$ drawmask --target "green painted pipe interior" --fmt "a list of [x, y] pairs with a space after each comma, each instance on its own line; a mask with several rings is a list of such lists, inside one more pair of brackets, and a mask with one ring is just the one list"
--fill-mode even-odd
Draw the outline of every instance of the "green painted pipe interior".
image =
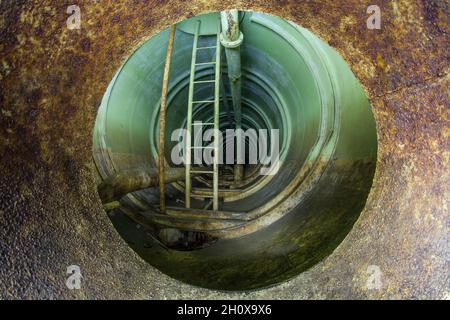
[[[275, 177], [256, 177], [244, 186], [241, 196], [224, 200], [223, 210], [230, 211], [261, 212], [261, 216], [239, 230], [227, 231], [206, 246], [192, 250], [169, 249], [157, 235], [165, 230], [150, 231], [141, 228], [119, 209], [110, 213], [111, 219], [119, 233], [142, 258], [172, 277], [199, 286], [223, 290], [245, 290], [266, 287], [284, 281], [309, 268], [326, 257], [336, 248], [353, 226], [365, 204], [372, 183], [376, 162], [377, 140], [374, 119], [365, 93], [347, 65], [337, 52], [309, 31], [280, 18], [257, 13], [241, 13], [241, 30], [245, 37], [241, 48], [242, 62], [242, 100], [243, 128], [274, 128], [280, 130], [282, 167]], [[100, 107], [94, 133], [94, 158], [100, 175], [103, 179], [114, 172], [130, 169], [156, 167], [159, 113], [163, 69], [169, 33], [167, 29], [149, 39], [127, 60], [111, 82]], [[200, 45], [215, 45], [215, 35], [208, 35], [208, 25], [214, 26], [219, 14], [213, 13], [191, 19], [180, 24], [175, 36], [169, 87], [166, 132], [166, 159], [170, 164], [170, 152], [176, 143], [170, 140], [173, 130], [184, 127], [186, 119], [188, 88], [193, 36], [189, 29], [194, 20], [203, 19]], [[137, 213], [154, 210], [159, 201], [158, 189], [149, 189], [136, 192], [122, 199], [121, 205]], [[172, 184], [167, 191], [167, 204], [181, 206], [184, 198], [182, 184]], [[212, 118], [213, 105], [199, 105], [194, 112], [194, 119], [206, 121]], [[213, 97], [213, 87], [207, 85], [196, 88], [197, 100], [207, 100]], [[233, 125], [221, 102], [221, 128], [229, 128]], [[212, 79], [213, 69], [199, 68], [197, 80]], [[199, 56], [199, 62], [211, 61], [215, 51], [204, 50]], [[227, 99], [232, 106], [225, 60], [223, 68]]]

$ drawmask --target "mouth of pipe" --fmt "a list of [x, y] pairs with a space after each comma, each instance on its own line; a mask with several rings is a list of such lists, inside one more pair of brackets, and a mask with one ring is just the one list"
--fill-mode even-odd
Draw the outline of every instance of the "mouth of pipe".
[[[136, 191], [120, 199], [120, 207], [108, 213], [118, 232], [143, 259], [172, 277], [199, 286], [223, 290], [247, 290], [265, 287], [285, 281], [321, 261], [336, 248], [353, 226], [364, 206], [371, 187], [375, 169], [377, 144], [375, 122], [363, 90], [341, 57], [312, 33], [283, 19], [254, 12], [240, 13], [240, 25], [245, 38], [241, 48], [242, 68], [242, 122], [244, 130], [279, 129], [280, 169], [276, 175], [261, 176], [261, 164], [245, 166], [245, 175], [242, 183], [227, 179], [233, 172], [233, 166], [220, 165], [220, 188], [239, 191], [223, 192], [221, 199], [221, 211], [244, 213], [245, 221], [230, 223], [204, 220], [189, 224], [151, 220], [158, 213], [159, 191], [155, 188]], [[100, 182], [115, 173], [132, 169], [156, 168], [158, 160], [159, 116], [163, 68], [169, 33], [167, 28], [146, 42], [125, 62], [108, 87], [98, 114], [94, 131], [94, 158]], [[202, 28], [199, 47], [215, 44], [215, 37], [208, 28], [217, 12], [189, 19], [177, 25], [169, 84], [166, 124], [166, 159], [168, 166], [177, 167], [171, 160], [171, 152], [179, 141], [170, 139], [174, 130], [186, 127], [190, 61], [192, 50], [192, 23], [199, 19], [206, 22]], [[224, 60], [222, 70], [226, 95], [221, 97], [220, 129], [225, 130], [234, 128], [233, 113], [224, 111], [224, 98], [232, 107], [227, 64]], [[183, 207], [185, 183], [180, 181], [167, 185], [166, 200], [169, 207]], [[204, 103], [193, 109], [193, 118], [209, 124], [213, 120], [212, 104]], [[198, 100], [210, 101], [214, 94], [212, 85], [204, 85], [195, 90]], [[210, 176], [205, 175], [193, 178], [193, 185], [199, 189], [210, 189], [213, 182]], [[197, 80], [211, 80], [214, 72], [205, 67], [197, 70]], [[192, 200], [195, 208], [204, 208], [209, 198], [196, 197]], [[199, 58], [201, 63], [211, 60], [213, 53], [205, 51]], [[220, 147], [223, 154], [230, 152], [224, 142]], [[246, 150], [251, 150], [248, 140]]]

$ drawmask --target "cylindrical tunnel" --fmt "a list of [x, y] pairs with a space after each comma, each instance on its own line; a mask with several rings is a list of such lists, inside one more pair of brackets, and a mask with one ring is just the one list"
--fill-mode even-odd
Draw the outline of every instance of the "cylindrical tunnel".
[[[377, 141], [375, 123], [367, 96], [349, 68], [337, 52], [309, 31], [281, 18], [253, 12], [241, 12], [239, 18], [244, 40], [241, 46], [242, 86], [242, 126], [244, 130], [255, 129], [278, 130], [280, 167], [276, 174], [260, 175], [263, 165], [246, 165], [243, 182], [236, 183], [228, 179], [230, 167], [221, 166], [221, 211], [232, 214], [223, 216], [205, 216], [202, 210], [195, 216], [173, 215], [165, 218], [158, 212], [159, 192], [155, 187], [138, 191], [121, 198], [119, 208], [108, 213], [119, 233], [143, 259], [172, 277], [199, 286], [224, 290], [241, 290], [265, 287], [284, 281], [309, 268], [331, 253], [349, 232], [364, 206], [371, 186], [376, 164]], [[123, 65], [109, 85], [98, 113], [94, 131], [94, 158], [99, 175], [98, 183], [115, 173], [128, 170], [157, 168], [158, 160], [159, 116], [164, 65], [170, 30], [164, 30], [143, 44]], [[172, 134], [178, 129], [186, 127], [188, 94], [193, 40], [193, 22], [202, 21], [198, 46], [211, 47], [216, 43], [216, 24], [219, 20], [219, 13], [211, 13], [180, 22], [176, 31], [171, 65], [166, 122], [165, 158], [169, 166], [183, 168], [180, 164], [173, 163], [171, 154], [179, 142]], [[222, 68], [223, 84], [220, 105], [220, 129], [233, 128], [232, 98], [230, 94], [226, 60], [223, 54]], [[169, 207], [184, 207], [184, 181], [169, 185], [165, 196]], [[206, 175], [193, 178], [199, 193], [193, 200], [194, 205], [201, 210], [208, 202], [207, 191], [212, 179]], [[211, 103], [206, 102], [195, 105], [193, 119], [207, 123], [212, 121], [213, 115]], [[195, 88], [196, 100], [212, 101], [214, 85], [206, 83]], [[196, 69], [196, 81], [212, 80], [215, 72], [205, 64]], [[206, 63], [214, 58], [214, 49], [199, 52], [198, 63]], [[224, 145], [223, 154], [229, 152]]]

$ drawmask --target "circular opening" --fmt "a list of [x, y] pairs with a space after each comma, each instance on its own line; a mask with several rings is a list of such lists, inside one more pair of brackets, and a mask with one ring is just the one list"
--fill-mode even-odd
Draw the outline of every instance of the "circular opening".
[[[99, 194], [114, 225], [121, 235], [142, 258], [168, 275], [194, 285], [223, 290], [245, 290], [265, 287], [284, 281], [313, 266], [331, 253], [351, 229], [363, 208], [370, 190], [375, 170], [377, 143], [375, 125], [369, 102], [361, 86], [338, 53], [309, 31], [281, 18], [253, 12], [241, 12], [236, 16], [229, 12], [206, 14], [178, 23], [174, 37], [168, 85], [165, 124], [165, 211], [160, 205], [158, 160], [159, 156], [160, 114], [164, 67], [170, 34], [169, 28], [154, 36], [134, 52], [118, 71], [107, 90], [98, 113], [94, 131], [94, 158], [98, 173]], [[230, 24], [238, 28], [239, 40], [226, 42], [227, 28]], [[196, 162], [186, 166], [187, 151]], [[219, 18], [229, 17], [228, 25]], [[245, 148], [237, 149], [240, 141]], [[216, 136], [211, 128], [219, 129]], [[192, 128], [189, 136], [185, 128]], [[242, 129], [242, 137], [235, 128]]]

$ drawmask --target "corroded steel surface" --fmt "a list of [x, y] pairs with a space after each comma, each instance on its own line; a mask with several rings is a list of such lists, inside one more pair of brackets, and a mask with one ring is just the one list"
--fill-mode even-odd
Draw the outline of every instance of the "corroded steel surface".
[[[68, 1], [0, 1], [0, 173], [0, 298], [215, 298], [220, 297], [295, 298], [441, 298], [448, 295], [446, 256], [448, 252], [447, 228], [449, 188], [448, 160], [449, 154], [448, 3], [444, 1], [379, 1], [382, 12], [382, 30], [367, 30], [366, 25], [368, 1], [189, 1], [80, 1], [82, 23], [81, 30], [67, 30], [66, 25]], [[379, 143], [378, 164], [374, 185], [366, 206], [354, 228], [332, 255], [308, 271], [281, 286], [246, 294], [222, 293], [191, 287], [173, 280], [146, 264], [121, 240], [103, 211], [95, 187], [92, 164], [92, 131], [97, 107], [109, 82], [126, 57], [143, 41], [163, 28], [188, 17], [207, 11], [229, 9], [233, 7], [266, 12], [289, 19], [311, 30], [338, 50], [349, 64], [371, 98], [378, 127]], [[65, 285], [67, 265], [80, 265], [84, 278], [81, 291], [69, 291]], [[377, 265], [383, 273], [381, 290], [367, 290], [368, 265]]]
[[140, 190], [160, 185], [162, 178], [164, 183], [169, 183], [183, 180], [184, 176], [184, 168], [169, 168], [164, 171], [164, 176], [162, 176], [160, 171], [155, 169], [143, 170], [128, 170], [122, 171], [110, 176], [104, 180], [99, 185], [97, 190], [100, 198], [104, 204], [119, 200], [126, 195], [137, 190]]

